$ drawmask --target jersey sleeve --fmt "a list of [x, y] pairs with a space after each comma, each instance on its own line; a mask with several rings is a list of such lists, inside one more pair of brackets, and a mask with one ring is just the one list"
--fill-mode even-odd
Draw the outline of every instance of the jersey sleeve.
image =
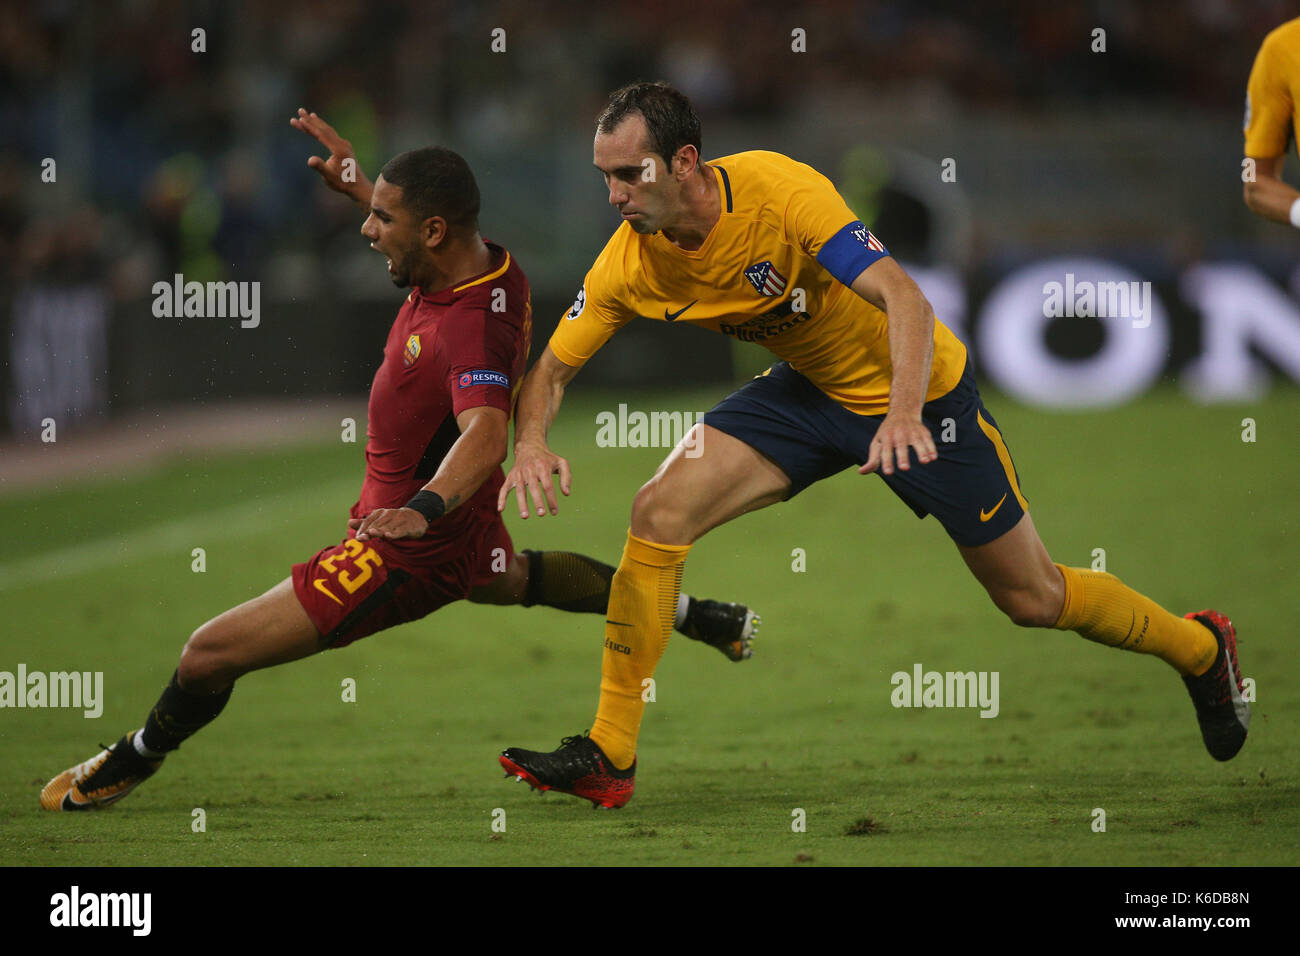
[[564, 364], [575, 367], [583, 366], [616, 331], [637, 315], [629, 306], [630, 301], [622, 271], [621, 251], [622, 243], [617, 232], [586, 276], [573, 304], [560, 320], [549, 341], [550, 348]]
[[1285, 77], [1285, 65], [1283, 45], [1278, 41], [1276, 34], [1270, 34], [1263, 43], [1257, 55], [1248, 80], [1244, 125], [1245, 155], [1260, 158], [1270, 158], [1284, 155], [1290, 138], [1294, 107], [1290, 89]]
[[808, 175], [798, 175], [790, 192], [786, 213], [787, 231], [800, 248], [842, 284], [849, 285], [868, 267], [889, 254], [885, 247], [852, 212], [829, 180], [810, 169]]
[[521, 343], [520, 329], [507, 313], [495, 313], [482, 303], [459, 308], [456, 315], [445, 315], [440, 326], [439, 347], [446, 371], [446, 386], [451, 396], [453, 415], [459, 416], [464, 410], [489, 405], [511, 414], [513, 390], [512, 372], [520, 365], [516, 360]]

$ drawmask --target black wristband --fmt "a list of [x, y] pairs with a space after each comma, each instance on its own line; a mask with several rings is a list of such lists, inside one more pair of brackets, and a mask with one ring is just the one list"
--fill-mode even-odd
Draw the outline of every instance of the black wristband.
[[446, 512], [446, 506], [442, 497], [436, 493], [422, 490], [403, 506], [418, 512], [430, 523], [439, 518]]

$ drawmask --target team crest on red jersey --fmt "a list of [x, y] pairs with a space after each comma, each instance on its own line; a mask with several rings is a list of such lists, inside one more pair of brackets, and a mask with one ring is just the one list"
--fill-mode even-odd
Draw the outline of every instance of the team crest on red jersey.
[[408, 368], [412, 367], [419, 357], [421, 350], [420, 336], [417, 334], [412, 334], [407, 340], [403, 356], [404, 366]]
[[752, 265], [744, 270], [743, 274], [759, 293], [766, 296], [773, 296], [780, 295], [785, 289], [787, 281], [776, 269], [770, 261], [764, 261]]

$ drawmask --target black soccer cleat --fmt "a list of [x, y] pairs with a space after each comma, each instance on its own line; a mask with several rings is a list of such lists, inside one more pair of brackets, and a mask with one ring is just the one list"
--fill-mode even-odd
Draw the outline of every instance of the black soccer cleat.
[[753, 653], [752, 642], [761, 624], [761, 617], [743, 604], [725, 603], [713, 600], [690, 598], [686, 617], [680, 631], [688, 637], [708, 644], [718, 649], [732, 661], [737, 662], [750, 658]]
[[624, 806], [633, 795], [636, 761], [626, 770], [616, 770], [596, 742], [584, 735], [564, 737], [558, 750], [547, 753], [511, 748], [504, 751], [498, 759], [507, 776], [513, 776], [540, 791], [553, 790], [591, 800], [594, 808], [618, 808]]
[[1238, 664], [1235, 629], [1227, 617], [1213, 609], [1185, 614], [1186, 618], [1200, 623], [1214, 634], [1219, 647], [1215, 663], [1202, 675], [1183, 678], [1193, 700], [1204, 743], [1211, 756], [1220, 761], [1227, 761], [1238, 753], [1246, 740], [1250, 717], [1249, 703], [1244, 699], [1244, 688]]

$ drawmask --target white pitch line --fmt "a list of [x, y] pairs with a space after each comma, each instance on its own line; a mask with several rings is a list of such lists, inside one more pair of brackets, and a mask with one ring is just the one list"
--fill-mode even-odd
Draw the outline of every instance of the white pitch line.
[[357, 480], [345, 484], [337, 482], [265, 498], [138, 530], [128, 531], [52, 551], [21, 561], [0, 564], [0, 592], [86, 573], [109, 565], [124, 564], [170, 551], [183, 551], [188, 562], [192, 548], [267, 528], [276, 512], [294, 512], [318, 498], [339, 500], [339, 540], [346, 531], [346, 513], [359, 489]]

